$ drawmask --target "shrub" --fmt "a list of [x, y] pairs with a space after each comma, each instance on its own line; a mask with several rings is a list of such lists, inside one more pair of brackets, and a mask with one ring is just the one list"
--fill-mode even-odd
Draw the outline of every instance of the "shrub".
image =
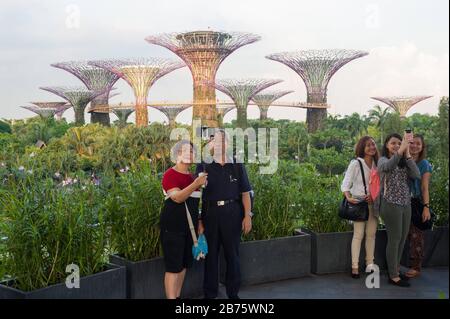
[[78, 183], [64, 187], [60, 186], [56, 187], [54, 181], [48, 179], [36, 184], [30, 176], [24, 176], [17, 179], [11, 179], [8, 183], [8, 189], [0, 189], [0, 203], [1, 213], [0, 234], [5, 237], [0, 255], [3, 259], [1, 263], [3, 275], [10, 279], [13, 287], [26, 291], [42, 288], [54, 284], [64, 282], [67, 275], [66, 266], [72, 263], [78, 265], [81, 277], [102, 271], [107, 261], [107, 239], [103, 212], [101, 208], [102, 196], [99, 188], [89, 183], [84, 184]]

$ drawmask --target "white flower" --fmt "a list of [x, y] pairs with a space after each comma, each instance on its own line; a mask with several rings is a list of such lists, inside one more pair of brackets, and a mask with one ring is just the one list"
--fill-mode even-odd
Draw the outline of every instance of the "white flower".
[[6, 164], [2, 162], [0, 163], [0, 167], [4, 167], [2, 168], [6, 167]]
[[25, 170], [24, 166], [21, 166], [17, 169], [20, 171], [24, 171]]
[[33, 172], [33, 170], [28, 170], [27, 172], [28, 174], [32, 174]]
[[86, 186], [82, 186], [82, 190], [85, 190], [86, 188]]
[[32, 157], [30, 158], [35, 157], [36, 154], [33, 152], [28, 156]]
[[62, 175], [58, 172], [57, 172], [53, 175], [57, 178], [58, 178]]

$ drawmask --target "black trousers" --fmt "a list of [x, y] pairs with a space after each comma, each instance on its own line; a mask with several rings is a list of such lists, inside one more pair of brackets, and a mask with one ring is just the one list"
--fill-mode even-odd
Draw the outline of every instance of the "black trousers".
[[219, 276], [219, 265], [220, 247], [223, 247], [226, 264], [226, 290], [228, 298], [237, 298], [241, 282], [241, 277], [239, 255], [239, 250], [242, 226], [243, 210], [239, 202], [233, 202], [223, 206], [217, 206], [209, 205], [203, 217], [202, 216], [205, 229], [205, 235], [208, 245], [208, 252], [205, 262], [204, 285], [204, 294], [205, 298], [216, 298], [218, 294]]

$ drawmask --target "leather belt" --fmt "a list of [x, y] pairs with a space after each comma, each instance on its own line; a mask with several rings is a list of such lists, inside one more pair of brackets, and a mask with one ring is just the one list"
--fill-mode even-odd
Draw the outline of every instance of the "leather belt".
[[238, 200], [234, 199], [230, 199], [228, 200], [212, 201], [210, 201], [210, 205], [211, 204], [215, 206], [223, 206], [233, 202], [235, 202]]

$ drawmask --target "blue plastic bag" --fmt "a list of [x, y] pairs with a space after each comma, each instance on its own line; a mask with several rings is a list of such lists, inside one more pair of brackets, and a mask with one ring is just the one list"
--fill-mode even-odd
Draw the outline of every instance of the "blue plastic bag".
[[192, 248], [192, 252], [194, 259], [198, 261], [199, 260], [202, 258], [204, 259], [206, 256], [208, 252], [208, 247], [207, 243], [206, 238], [203, 233], [198, 236], [198, 242], [196, 246], [195, 242]]

